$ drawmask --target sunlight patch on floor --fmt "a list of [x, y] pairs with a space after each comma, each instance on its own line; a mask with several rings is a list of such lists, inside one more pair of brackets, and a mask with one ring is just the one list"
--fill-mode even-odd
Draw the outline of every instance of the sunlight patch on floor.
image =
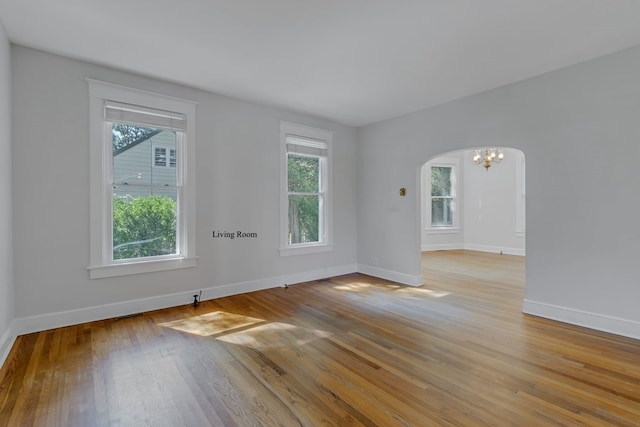
[[264, 322], [265, 320], [226, 312], [218, 311], [188, 318], [159, 324], [160, 326], [174, 329], [180, 331], [202, 336], [208, 336], [215, 335], [246, 327]]
[[329, 332], [304, 328], [281, 322], [269, 322], [265, 320], [221, 311], [217, 311], [187, 318], [158, 324], [159, 326], [171, 328], [183, 332], [205, 337], [212, 336], [221, 341], [256, 349], [266, 348], [302, 346], [316, 340], [332, 336]]
[[[337, 290], [350, 291], [357, 292], [366, 290], [370, 288], [377, 288], [378, 284], [365, 283], [361, 282], [350, 282], [352, 283], [347, 283], [333, 286]], [[402, 287], [401, 285], [383, 284], [386, 288], [397, 289]]]
[[338, 290], [347, 291], [359, 291], [367, 289], [371, 287], [372, 286], [371, 284], [354, 282], [355, 283], [350, 283], [338, 285], [334, 285], [334, 289]]
[[397, 290], [397, 292], [405, 294], [412, 294], [425, 295], [434, 298], [441, 298], [449, 295], [452, 293], [445, 291], [439, 291], [422, 288], [407, 287]]

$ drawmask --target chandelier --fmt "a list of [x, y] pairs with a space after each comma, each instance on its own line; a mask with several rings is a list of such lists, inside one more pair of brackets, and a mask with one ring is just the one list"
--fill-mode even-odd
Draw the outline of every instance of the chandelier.
[[493, 163], [500, 163], [504, 159], [504, 155], [503, 151], [495, 148], [489, 148], [487, 149], [475, 150], [473, 158], [474, 163], [483, 165], [487, 171]]

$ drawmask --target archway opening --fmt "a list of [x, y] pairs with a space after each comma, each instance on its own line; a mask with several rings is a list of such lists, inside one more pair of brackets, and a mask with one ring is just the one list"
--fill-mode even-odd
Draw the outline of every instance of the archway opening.
[[[424, 163], [420, 171], [420, 235], [422, 267], [423, 276], [428, 271], [424, 264], [429, 262], [429, 255], [439, 251], [464, 251], [522, 257], [526, 256], [526, 199], [525, 156], [522, 151], [512, 148], [498, 148], [502, 158], [495, 158], [489, 163], [485, 162], [486, 148], [471, 148], [445, 153], [435, 157]], [[524, 287], [524, 263], [523, 261], [522, 281]]]

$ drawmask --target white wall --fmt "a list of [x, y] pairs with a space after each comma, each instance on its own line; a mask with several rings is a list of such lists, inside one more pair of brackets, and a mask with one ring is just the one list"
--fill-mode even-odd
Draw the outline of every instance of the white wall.
[[504, 148], [505, 158], [500, 164], [493, 165], [488, 171], [483, 167], [475, 164], [472, 159], [473, 151], [466, 151], [464, 157], [464, 189], [465, 205], [464, 216], [465, 238], [465, 248], [493, 252], [502, 252], [510, 254], [524, 255], [525, 247], [524, 237], [518, 227], [519, 222], [524, 222], [517, 216], [525, 213], [518, 210], [518, 199], [522, 199], [518, 186], [518, 179], [522, 163], [523, 152], [516, 150]]
[[[420, 166], [427, 160], [439, 154], [469, 147], [488, 145], [509, 146], [524, 151], [527, 164], [527, 241], [526, 292], [525, 311], [621, 334], [640, 338], [640, 287], [638, 279], [637, 257], [640, 252], [640, 200], [637, 196], [640, 174], [637, 163], [640, 151], [640, 48], [634, 48], [433, 108], [361, 128], [358, 132], [358, 260], [361, 265], [371, 265], [374, 258], [388, 270], [415, 277], [420, 276], [419, 189]], [[408, 186], [409, 197], [399, 198], [395, 189]]]
[[[506, 157], [502, 162], [491, 167], [488, 171], [481, 165], [476, 165], [473, 161], [474, 150], [459, 151], [432, 159], [422, 167], [422, 239], [421, 246], [423, 251], [450, 249], [466, 249], [490, 252], [520, 255], [525, 255], [524, 224], [524, 216], [522, 186], [521, 181], [524, 155], [521, 151], [508, 148], [501, 148]], [[459, 221], [458, 228], [450, 231], [429, 228], [429, 173], [431, 165], [449, 161], [454, 156], [459, 162], [458, 178], [459, 184], [456, 207], [458, 211]]]
[[[356, 243], [355, 130], [335, 123], [273, 109], [17, 46], [12, 46], [14, 127], [15, 239], [16, 327], [20, 332], [77, 321], [158, 307], [190, 303], [192, 290], [205, 289], [202, 299], [349, 272], [356, 270]], [[197, 268], [96, 280], [89, 280], [89, 202], [89, 102], [86, 77], [197, 101], [197, 253], [199, 259]], [[334, 250], [325, 254], [279, 257], [279, 152], [280, 119], [334, 131]], [[213, 239], [212, 230], [255, 232], [258, 239]]]
[[11, 156], [11, 85], [10, 62], [10, 45], [0, 21], [0, 367], [15, 338], [12, 331], [14, 291], [13, 261], [12, 248], [13, 243], [12, 232], [12, 192], [11, 173], [12, 169]]

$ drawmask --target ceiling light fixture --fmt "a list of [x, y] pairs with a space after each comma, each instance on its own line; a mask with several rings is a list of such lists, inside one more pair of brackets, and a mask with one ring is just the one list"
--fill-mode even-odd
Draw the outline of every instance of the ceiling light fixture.
[[504, 154], [502, 150], [495, 148], [486, 148], [488, 149], [475, 150], [473, 158], [474, 163], [483, 165], [487, 171], [493, 163], [500, 163], [504, 158]]

